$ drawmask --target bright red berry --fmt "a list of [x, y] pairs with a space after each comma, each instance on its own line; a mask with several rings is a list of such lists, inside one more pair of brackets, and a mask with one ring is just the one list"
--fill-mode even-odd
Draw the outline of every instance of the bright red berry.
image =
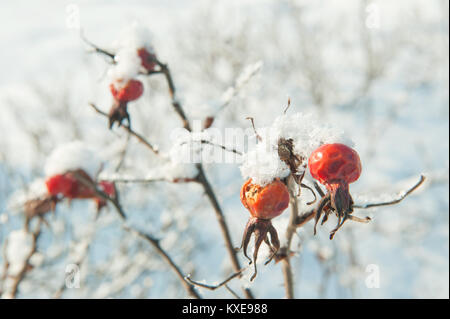
[[117, 83], [111, 83], [110, 85], [110, 89], [112, 94], [114, 98], [115, 99], [120, 102], [127, 102], [132, 101], [137, 99], [142, 95], [143, 91], [143, 83], [138, 80], [131, 79], [123, 86], [119, 88], [116, 87]]
[[82, 170], [78, 170], [74, 172], [69, 172], [62, 174], [58, 174], [48, 178], [46, 181], [46, 184], [49, 194], [54, 195], [60, 194], [67, 198], [73, 199], [78, 198], [91, 198], [95, 197], [95, 191], [87, 185], [83, 183], [77, 178], [75, 174], [79, 174], [88, 181], [92, 181], [88, 174]]
[[45, 182], [48, 190], [49, 194], [54, 195], [63, 194], [61, 195], [70, 197], [75, 192], [77, 181], [69, 175], [65, 174], [58, 174], [48, 178]]
[[156, 65], [156, 57], [154, 54], [150, 53], [144, 48], [140, 48], [137, 52], [141, 60], [141, 65], [148, 71], [153, 71]]
[[360, 176], [362, 167], [358, 153], [351, 148], [343, 144], [336, 143], [332, 144], [325, 144], [316, 149], [309, 158], [308, 164], [312, 177], [318, 180], [322, 184], [326, 185], [338, 181], [343, 181], [348, 184], [357, 180]]
[[[330, 239], [332, 239], [336, 232], [344, 223], [348, 219], [360, 221], [362, 220], [351, 215], [353, 211], [353, 201], [349, 191], [349, 184], [357, 180], [361, 173], [361, 162], [357, 152], [344, 144], [335, 143], [333, 144], [326, 144], [319, 147], [310, 155], [308, 163], [311, 175], [327, 188], [327, 193], [321, 200], [315, 214], [315, 220], [314, 233], [316, 233], [316, 226], [322, 213], [326, 213], [322, 221], [322, 225], [328, 219], [328, 215], [334, 212], [338, 218], [338, 223], [335, 229], [330, 232]], [[365, 222], [371, 219], [366, 218]]]

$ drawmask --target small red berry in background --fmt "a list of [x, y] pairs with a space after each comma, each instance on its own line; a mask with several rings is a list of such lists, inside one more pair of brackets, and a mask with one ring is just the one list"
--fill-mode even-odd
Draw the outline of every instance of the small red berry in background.
[[139, 98], [143, 93], [143, 83], [138, 80], [130, 79], [124, 86], [118, 87], [117, 83], [110, 83], [110, 90], [115, 100], [119, 102], [127, 102], [135, 100]]
[[141, 48], [137, 50], [137, 53], [141, 60], [141, 65], [149, 72], [154, 70], [156, 65], [156, 56], [148, 51], [148, 50], [144, 48]]
[[[279, 249], [280, 245], [277, 232], [270, 220], [280, 215], [289, 205], [290, 196], [287, 186], [281, 181], [277, 179], [264, 186], [252, 183], [252, 179], [248, 179], [242, 186], [240, 195], [242, 204], [249, 210], [251, 216], [247, 223], [243, 236], [242, 245], [244, 255], [250, 262], [254, 264], [254, 273], [250, 280], [254, 279], [257, 273], [256, 262], [260, 246], [264, 240], [271, 251], [271, 255], [265, 264], [269, 263], [273, 258]], [[247, 255], [247, 248], [253, 232], [255, 235], [255, 244], [253, 256], [253, 262]]]
[[343, 144], [337, 143], [325, 144], [316, 149], [309, 157], [308, 164], [312, 177], [325, 186], [328, 192], [322, 199], [317, 210], [315, 220], [314, 233], [316, 233], [316, 226], [322, 212], [326, 212], [322, 224], [327, 220], [329, 214], [334, 211], [338, 217], [338, 223], [336, 227], [330, 234], [330, 239], [332, 239], [337, 230], [342, 226], [347, 219], [349, 219], [361, 222], [366, 222], [371, 219], [362, 220], [350, 214], [353, 212], [353, 202], [349, 190], [349, 184], [354, 182], [359, 178], [362, 168], [360, 159], [358, 153], [353, 149]]
[[45, 182], [48, 190], [49, 194], [53, 195], [57, 195], [61, 194], [65, 197], [73, 198], [77, 192], [77, 183], [78, 183], [76, 179], [67, 174], [58, 174], [48, 178]]
[[[70, 171], [63, 174], [57, 174], [50, 177], [45, 181], [49, 195], [56, 196], [61, 195], [65, 198], [72, 200], [73, 199], [93, 199], [97, 206], [97, 212], [106, 205], [106, 201], [97, 194], [96, 190], [79, 180], [78, 176], [82, 176], [85, 180], [94, 185], [93, 181], [87, 173], [83, 170], [80, 169], [75, 171]], [[112, 197], [116, 197], [116, 191], [114, 183], [105, 181], [101, 181], [97, 186], [99, 190]]]

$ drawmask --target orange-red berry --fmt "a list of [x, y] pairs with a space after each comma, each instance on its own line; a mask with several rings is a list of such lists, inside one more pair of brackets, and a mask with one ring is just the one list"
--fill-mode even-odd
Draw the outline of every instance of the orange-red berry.
[[114, 98], [115, 99], [120, 102], [127, 102], [135, 100], [139, 98], [143, 93], [143, 83], [138, 80], [131, 79], [123, 86], [119, 88], [115, 87], [117, 83], [111, 83], [110, 86], [110, 90]]
[[248, 209], [252, 216], [261, 219], [271, 219], [280, 215], [289, 205], [289, 192], [285, 184], [278, 179], [265, 186], [261, 186], [256, 184], [253, 184], [251, 178], [242, 186], [240, 195], [242, 204]]

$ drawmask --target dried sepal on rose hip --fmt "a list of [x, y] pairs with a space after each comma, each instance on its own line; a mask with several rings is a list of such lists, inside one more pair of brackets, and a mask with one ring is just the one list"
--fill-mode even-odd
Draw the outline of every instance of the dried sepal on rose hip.
[[61, 200], [58, 196], [49, 194], [36, 198], [28, 200], [24, 203], [24, 212], [26, 220], [25, 225], [26, 229], [28, 229], [29, 222], [35, 217], [40, 218], [43, 220], [43, 216], [49, 212], [54, 212], [56, 208], [56, 204]]
[[353, 149], [343, 144], [337, 143], [325, 144], [316, 149], [310, 156], [308, 163], [312, 177], [317, 180], [326, 187], [327, 193], [321, 200], [315, 214], [314, 234], [316, 234], [316, 227], [322, 213], [325, 214], [321, 224], [325, 223], [330, 213], [335, 212], [338, 218], [337, 226], [330, 232], [330, 239], [332, 239], [337, 231], [344, 223], [348, 219], [359, 222], [368, 222], [371, 218], [362, 219], [351, 215], [353, 211], [353, 201], [349, 191], [349, 184], [354, 182], [359, 178], [362, 168], [360, 159], [358, 153]]
[[[280, 215], [289, 205], [290, 196], [286, 185], [278, 179], [276, 179], [270, 183], [264, 186], [253, 184], [251, 178], [242, 186], [240, 195], [242, 204], [248, 209], [251, 215], [247, 223], [243, 236], [241, 248], [243, 248], [244, 255], [250, 262], [254, 264], [254, 273], [250, 280], [254, 279], [257, 273], [256, 264], [259, 248], [263, 241], [267, 244], [271, 251], [271, 254], [266, 264], [270, 262], [280, 248], [280, 244], [276, 230], [271, 223], [271, 219]], [[247, 255], [247, 249], [251, 236], [254, 232], [255, 236], [255, 244], [253, 256], [253, 262]], [[268, 235], [270, 233], [270, 242]]]

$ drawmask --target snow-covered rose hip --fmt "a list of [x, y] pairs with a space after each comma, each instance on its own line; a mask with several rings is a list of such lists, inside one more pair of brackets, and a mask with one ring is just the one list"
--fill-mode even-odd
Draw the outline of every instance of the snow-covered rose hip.
[[85, 180], [90, 183], [94, 183], [88, 174], [82, 169], [77, 169], [79, 170], [69, 171], [63, 174], [57, 174], [46, 179], [46, 184], [49, 194], [54, 195], [61, 195], [67, 198], [72, 199], [92, 198], [95, 197], [95, 192], [92, 188], [81, 182], [78, 176], [80, 176]]
[[[254, 184], [250, 178], [242, 187], [240, 195], [241, 201], [245, 208], [247, 208], [252, 216], [248, 220], [243, 236], [241, 248], [243, 248], [244, 256], [252, 262], [252, 261], [247, 255], [247, 248], [252, 234], [255, 233], [255, 244], [253, 256], [254, 273], [250, 280], [254, 279], [257, 273], [256, 264], [259, 248], [263, 241], [268, 245], [272, 253], [266, 263], [270, 262], [280, 247], [277, 231], [271, 223], [271, 219], [280, 215], [289, 205], [289, 201], [290, 197], [288, 189], [284, 183], [277, 179], [266, 185], [262, 186]], [[269, 242], [268, 233], [270, 234], [270, 240]]]
[[316, 149], [309, 157], [308, 164], [312, 177], [325, 186], [328, 192], [322, 199], [316, 212], [315, 220], [314, 233], [316, 233], [316, 226], [320, 217], [322, 212], [326, 212], [322, 224], [327, 220], [329, 214], [334, 211], [338, 218], [338, 223], [336, 227], [330, 234], [330, 239], [332, 239], [337, 230], [342, 226], [347, 219], [363, 222], [368, 222], [368, 217], [364, 220], [351, 215], [353, 211], [353, 201], [349, 191], [349, 184], [354, 182], [359, 178], [362, 168], [360, 159], [358, 153], [353, 149], [344, 144], [336, 143], [331, 144], [325, 144]]
[[[52, 196], [56, 196], [61, 195], [69, 200], [76, 199], [94, 199], [98, 211], [106, 205], [105, 199], [101, 198], [93, 187], [95, 183], [87, 173], [81, 169], [72, 171], [69, 171], [63, 174], [57, 174], [48, 178], [45, 183], [47, 187], [48, 193]], [[105, 181], [101, 181], [96, 187], [110, 197], [116, 197], [116, 192], [114, 183]]]

